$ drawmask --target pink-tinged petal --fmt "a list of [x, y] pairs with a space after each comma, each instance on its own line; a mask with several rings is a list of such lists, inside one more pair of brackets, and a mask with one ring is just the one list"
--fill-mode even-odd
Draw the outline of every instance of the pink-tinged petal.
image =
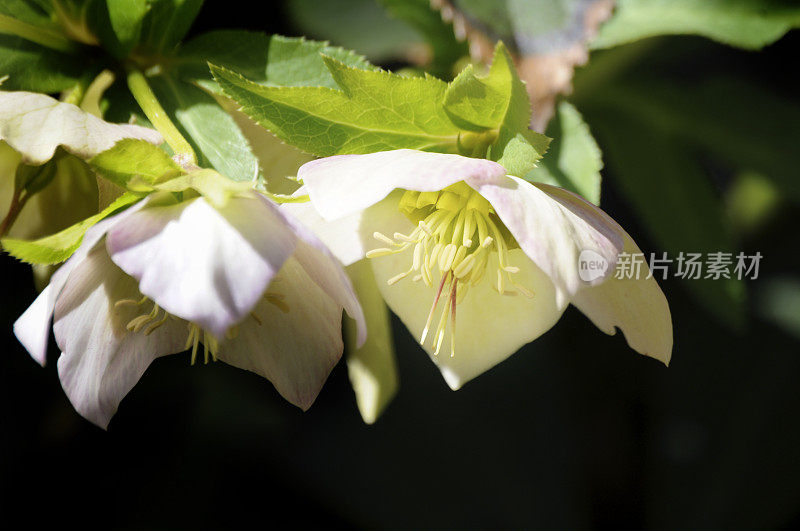
[[65, 392], [78, 413], [102, 428], [106, 428], [122, 399], [138, 381], [145, 370], [156, 357], [182, 351], [187, 337], [186, 323], [170, 318], [148, 336], [145, 331], [129, 332], [125, 325], [137, 315], [151, 311], [151, 305], [114, 307], [117, 301], [126, 299], [137, 300], [142, 298], [135, 281], [111, 262], [104, 247], [98, 245], [74, 269], [56, 304], [53, 329], [58, 345], [62, 352], [58, 362], [59, 375]]
[[102, 220], [87, 230], [80, 246], [72, 256], [54, 273], [48, 286], [42, 291], [34, 302], [18, 319], [14, 324], [14, 332], [18, 339], [30, 354], [40, 365], [44, 366], [50, 330], [50, 321], [58, 298], [70, 274], [86, 257], [89, 253], [105, 235], [109, 229], [146, 205], [147, 199], [121, 213]]
[[305, 410], [311, 406], [333, 367], [341, 356], [343, 345], [341, 334], [341, 305], [330, 298], [295, 259], [287, 260], [274, 283], [267, 292], [281, 295], [288, 312], [264, 298], [253, 311], [254, 316], [249, 317], [238, 326], [237, 335], [220, 346], [217, 357], [233, 366], [254, 372], [270, 380], [282, 396], [292, 403]]
[[139, 290], [172, 314], [200, 325], [221, 338], [229, 328], [243, 319], [257, 303], [271, 280], [295, 249], [296, 237], [277, 207], [254, 197], [232, 197], [224, 207], [216, 209], [202, 198], [167, 206], [155, 206], [143, 209], [131, 216], [126, 223], [116, 225], [107, 235], [107, 246], [112, 259], [124, 271], [139, 280]]
[[[647, 278], [650, 269], [644, 263], [638, 278], [617, 278], [613, 275], [600, 285], [582, 290], [574, 298], [572, 302], [579, 309], [599, 328], [607, 334], [614, 334], [617, 327], [621, 329], [630, 347], [640, 353], [657, 359], [668, 365], [670, 360], [673, 343], [673, 335], [671, 315], [667, 300], [654, 278]], [[634, 255], [642, 252], [626, 232], [624, 252]]]
[[[357, 342], [360, 347], [366, 339], [367, 330], [363, 312], [350, 279], [345, 272], [341, 264], [322, 241], [309, 229], [289, 215], [285, 215], [285, 222], [292, 228], [299, 239], [296, 246], [293, 256], [303, 268], [309, 277], [334, 301], [340, 305], [357, 324], [358, 334]], [[264, 202], [269, 202], [267, 198], [262, 198]]]
[[483, 159], [470, 158], [452, 154], [432, 153], [406, 149], [359, 155], [339, 155], [308, 162], [298, 170], [298, 178], [302, 179], [308, 191], [311, 201], [323, 218], [330, 220], [338, 219], [363, 210], [383, 199], [396, 188], [417, 191], [437, 191], [460, 181], [468, 179], [475, 183], [485, 183], [496, 182], [506, 174], [506, 170], [495, 162]]
[[[513, 275], [515, 281], [533, 292], [534, 297], [499, 295], [490, 282], [486, 280], [471, 288], [456, 309], [456, 335], [455, 356], [450, 357], [450, 335], [448, 327], [439, 355], [434, 355], [433, 335], [444, 305], [441, 300], [433, 322], [433, 326], [423, 347], [440, 370], [449, 386], [454, 390], [460, 388], [463, 384], [506, 359], [524, 345], [532, 341], [547, 331], [558, 321], [566, 306], [557, 300], [555, 288], [549, 278], [519, 248], [509, 252], [509, 263], [521, 270]], [[417, 340], [421, 337], [435, 294], [434, 288], [408, 278], [389, 286], [387, 280], [408, 268], [410, 257], [407, 252], [370, 259], [378, 286], [387, 304], [402, 321]], [[400, 232], [408, 233], [415, 226], [397, 210], [396, 202], [388, 199], [378, 204], [384, 208], [384, 213], [374, 211], [376, 225], [382, 220]], [[496, 258], [491, 258], [487, 277], [497, 268]]]
[[[613, 272], [618, 254], [622, 251], [624, 231], [606, 214], [596, 206], [568, 191], [552, 186], [538, 183], [534, 185], [517, 177], [509, 176], [500, 183], [481, 183], [470, 180], [466, 181], [491, 203], [498, 216], [514, 237], [522, 250], [551, 278], [556, 287], [561, 303], [568, 302], [580, 289], [600, 283]], [[579, 256], [582, 251], [592, 251], [607, 261], [608, 267], [604, 275], [587, 283], [579, 278]]]

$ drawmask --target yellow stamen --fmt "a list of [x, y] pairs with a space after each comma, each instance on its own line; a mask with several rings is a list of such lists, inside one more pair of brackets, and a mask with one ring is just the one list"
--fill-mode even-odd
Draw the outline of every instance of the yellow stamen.
[[394, 233], [392, 238], [376, 231], [372, 236], [387, 246], [368, 251], [366, 257], [373, 259], [405, 252], [413, 247], [410, 268], [388, 279], [387, 284], [393, 285], [409, 277], [415, 282], [422, 281], [427, 287], [433, 287], [438, 272], [441, 276], [420, 341], [424, 345], [444, 289], [448, 289], [447, 302], [442, 310], [433, 338], [435, 355], [440, 351], [450, 316], [451, 356], [455, 355], [455, 329], [457, 304], [463, 301], [470, 287], [480, 283], [489, 268], [496, 272], [491, 286], [502, 295], [522, 294], [532, 298], [533, 292], [512, 279], [512, 275], [519, 273], [520, 269], [509, 264], [509, 247], [516, 245], [501, 223], [489, 202], [465, 183], [461, 182], [438, 192], [420, 192], [406, 191], [400, 201], [398, 209], [418, 224], [409, 234]]

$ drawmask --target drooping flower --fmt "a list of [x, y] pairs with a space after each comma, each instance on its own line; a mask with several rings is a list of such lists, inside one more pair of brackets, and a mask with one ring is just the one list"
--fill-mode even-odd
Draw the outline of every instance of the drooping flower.
[[[632, 349], [668, 363], [672, 346], [672, 327], [668, 303], [654, 279], [647, 277], [646, 265], [639, 279], [618, 279], [612, 276], [619, 253], [640, 251], [625, 231], [600, 209], [567, 190], [510, 176], [500, 164], [486, 160], [411, 150], [399, 150], [369, 154], [335, 156], [306, 163], [298, 172], [311, 203], [285, 205], [321, 237], [345, 264], [368, 258], [385, 300], [429, 353], [453, 389], [484, 372], [551, 328], [571, 302], [605, 332], [612, 335], [619, 326]], [[578, 265], [580, 252], [587, 252], [606, 264], [605, 272], [590, 281], [581, 280]]]
[[56, 340], [61, 352], [57, 365], [63, 388], [79, 414], [105, 428], [122, 400], [155, 358], [191, 349], [193, 363], [202, 344], [204, 360], [218, 359], [268, 378], [282, 396], [305, 410], [311, 405], [342, 351], [341, 320], [342, 308], [358, 322], [361, 342], [365, 336], [362, 310], [339, 263], [313, 234], [279, 210], [275, 204], [254, 191], [245, 191], [219, 203], [201, 196], [176, 202], [170, 194], [153, 194], [133, 207], [90, 228], [76, 253], [56, 272], [48, 286], [13, 326], [18, 338], [36, 361], [44, 365], [51, 315]]

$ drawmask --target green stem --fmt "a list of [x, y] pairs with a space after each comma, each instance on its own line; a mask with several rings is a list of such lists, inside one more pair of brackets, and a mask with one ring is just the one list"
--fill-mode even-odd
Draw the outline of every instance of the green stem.
[[159, 102], [148, 83], [144, 74], [138, 69], [131, 67], [128, 71], [127, 82], [132, 94], [143, 111], [155, 128], [159, 131], [176, 155], [193, 165], [197, 165], [197, 159], [193, 149], [171, 120]]
[[29, 24], [8, 16], [0, 14], [0, 34], [11, 34], [52, 49], [63, 52], [73, 52], [75, 48], [73, 43], [59, 32], [49, 29]]
[[21, 197], [21, 191], [16, 190], [14, 194], [7, 214], [0, 224], [0, 237], [4, 237], [15, 221], [28, 199], [28, 193]]

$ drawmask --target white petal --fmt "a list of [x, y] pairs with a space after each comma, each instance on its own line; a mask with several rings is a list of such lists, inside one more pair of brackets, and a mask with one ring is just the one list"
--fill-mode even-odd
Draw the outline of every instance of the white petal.
[[322, 218], [310, 201], [305, 203], [288, 203], [281, 205], [280, 209], [295, 218], [327, 245], [330, 250], [342, 264], [349, 265], [363, 258], [367, 250], [362, 243], [359, 229], [362, 215], [360, 211], [335, 220], [329, 221]]
[[[647, 279], [649, 268], [643, 263], [640, 277], [616, 279], [613, 275], [600, 285], [584, 289], [575, 296], [572, 303], [591, 319], [594, 324], [607, 334], [614, 334], [617, 326], [621, 329], [630, 347], [642, 354], [656, 358], [666, 364], [670, 361], [673, 342], [673, 334], [671, 316], [668, 302], [654, 278]], [[624, 252], [633, 255], [642, 252], [626, 232]]]
[[[622, 251], [624, 231], [609, 217], [597, 207], [568, 191], [548, 185], [538, 183], [534, 185], [516, 177], [509, 176], [500, 183], [479, 183], [472, 181], [466, 181], [491, 203], [499, 217], [514, 237], [523, 251], [548, 275], [556, 286], [561, 303], [566, 303], [581, 288], [599, 283], [613, 272], [618, 254]], [[589, 283], [580, 279], [578, 261], [581, 251], [593, 251], [605, 259], [608, 265], [605, 275]]]
[[[450, 338], [448, 329], [439, 356], [433, 356], [432, 338], [445, 300], [441, 300], [424, 348], [439, 367], [448, 385], [455, 389], [509, 357], [522, 346], [535, 339], [548, 330], [557, 322], [566, 306], [558, 303], [554, 286], [548, 277], [528, 259], [520, 249], [509, 251], [509, 263], [521, 270], [512, 276], [516, 282], [533, 291], [534, 297], [500, 295], [490, 286], [494, 269], [489, 269], [483, 282], [471, 288], [463, 301], [457, 305], [456, 342], [455, 356], [450, 358]], [[400, 318], [417, 340], [421, 337], [435, 294], [434, 288], [406, 279], [389, 287], [387, 280], [410, 266], [410, 253], [393, 255], [370, 259], [378, 286], [387, 304]], [[392, 218], [395, 226], [405, 221], [405, 225], [397, 228], [401, 233], [413, 229], [413, 224], [397, 211], [396, 202], [387, 200], [380, 203], [385, 209], [382, 218]], [[496, 261], [492, 260], [488, 267], [496, 267]]]
[[257, 373], [270, 380], [284, 398], [303, 409], [308, 409], [315, 399], [333, 367], [340, 358], [343, 348], [341, 333], [341, 306], [330, 298], [309, 276], [301, 265], [293, 257], [286, 261], [275, 282], [267, 292], [281, 294], [290, 311], [285, 313], [277, 306], [263, 298], [253, 311], [254, 317], [249, 317], [239, 325], [237, 336], [221, 345], [217, 357], [231, 365]]
[[293, 257], [303, 268], [309, 277], [325, 294], [346, 311], [349, 316], [357, 322], [357, 343], [360, 347], [366, 340], [367, 330], [364, 314], [350, 280], [345, 273], [341, 265], [331, 253], [323, 248], [307, 243], [307, 235], [298, 243]]
[[42, 164], [52, 157], [57, 147], [62, 146], [68, 151], [81, 158], [87, 159], [114, 146], [116, 142], [124, 138], [139, 138], [158, 145], [163, 142], [161, 135], [155, 130], [133, 125], [108, 123], [84, 111], [72, 104], [61, 102], [43, 94], [24, 92], [0, 92], [0, 140], [4, 140], [13, 148], [21, 154], [23, 162], [34, 165]]
[[57, 362], [62, 385], [71, 403], [80, 414], [102, 428], [106, 427], [122, 399], [137, 382], [152, 360], [159, 356], [182, 351], [187, 335], [186, 324], [171, 318], [148, 336], [142, 331], [135, 333], [126, 331], [126, 324], [138, 314], [151, 309], [150, 305], [136, 308], [129, 306], [115, 308], [114, 303], [123, 299], [140, 299], [141, 295], [136, 287], [136, 282], [112, 263], [103, 246], [98, 246], [74, 268], [56, 304], [54, 323], [54, 334], [62, 354]]
[[147, 199], [121, 213], [103, 220], [88, 229], [83, 238], [81, 245], [71, 257], [54, 273], [48, 286], [43, 290], [32, 304], [18, 319], [14, 324], [14, 332], [18, 339], [30, 354], [39, 364], [44, 365], [46, 360], [46, 353], [49, 335], [50, 323], [57, 299], [74, 268], [80, 264], [97, 244], [105, 235], [108, 229], [146, 205]]
[[303, 165], [298, 171], [298, 178], [302, 179], [308, 190], [311, 201], [324, 219], [331, 220], [338, 219], [365, 209], [384, 198], [395, 189], [403, 189], [419, 191], [437, 191], [460, 181], [469, 179], [475, 183], [494, 182], [507, 174], [503, 166], [488, 160], [464, 157], [457, 155], [425, 152], [407, 149], [401, 149], [362, 155], [339, 155], [312, 161]]
[[296, 238], [278, 210], [255, 197], [232, 197], [222, 209], [215, 209], [202, 198], [167, 206], [155, 206], [143, 209], [133, 215], [123, 224], [116, 225], [108, 234], [107, 243], [112, 260], [127, 273], [139, 280], [139, 290], [172, 314], [202, 326], [220, 338], [230, 327], [243, 319], [259, 300], [270, 281], [294, 250]]

